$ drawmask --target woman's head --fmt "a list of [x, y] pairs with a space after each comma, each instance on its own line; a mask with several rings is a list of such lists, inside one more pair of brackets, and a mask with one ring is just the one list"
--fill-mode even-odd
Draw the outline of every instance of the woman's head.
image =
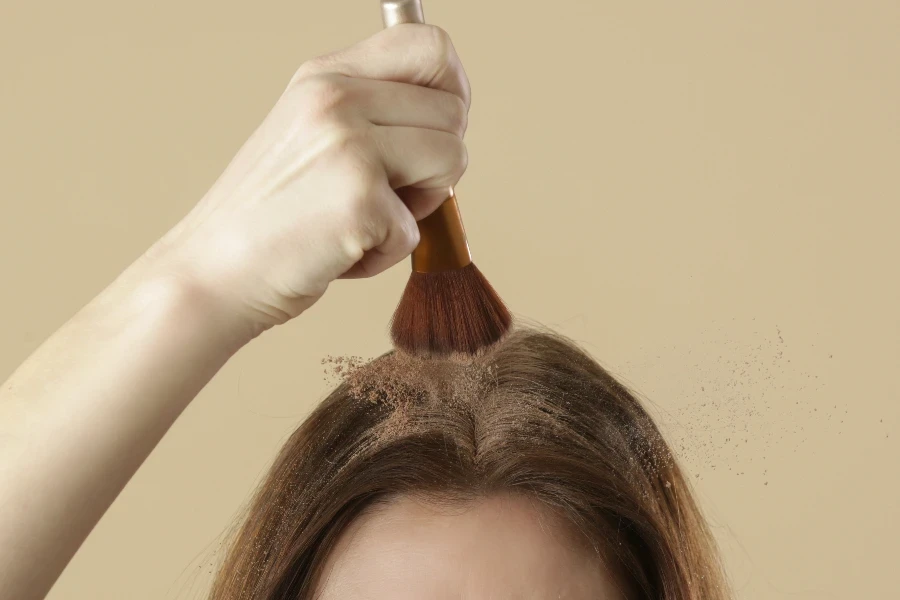
[[585, 353], [556, 334], [520, 329], [487, 355], [472, 362], [427, 361], [390, 353], [354, 371], [315, 411], [289, 439], [255, 499], [213, 587], [213, 600], [362, 599], [481, 598], [510, 599], [518, 598], [716, 600], [727, 597], [712, 541], [687, 484], [655, 425], [633, 396]]

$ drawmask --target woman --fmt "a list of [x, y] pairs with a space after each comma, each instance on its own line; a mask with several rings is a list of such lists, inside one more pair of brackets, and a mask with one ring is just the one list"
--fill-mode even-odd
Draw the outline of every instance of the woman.
[[629, 392], [577, 347], [552, 333], [520, 329], [483, 358], [464, 364], [388, 355], [352, 373], [291, 437], [262, 485], [218, 575], [211, 600], [265, 599], [388, 600], [460, 598], [606, 600], [648, 599], [719, 600], [728, 597], [714, 545], [682, 475], [651, 419]]
[[[332, 280], [375, 275], [406, 257], [419, 241], [416, 222], [434, 210], [465, 170], [464, 134], [470, 95], [467, 79], [447, 35], [432, 26], [406, 25], [391, 28], [352, 48], [304, 63], [260, 127], [193, 210], [27, 359], [0, 389], [0, 600], [42, 599], [100, 517], [186, 405], [236, 351], [268, 329], [296, 317], [320, 298]], [[684, 483], [647, 417], [630, 396], [582, 353], [551, 336], [519, 332], [486, 358], [484, 383], [456, 388], [456, 366], [432, 364], [425, 389], [388, 385], [377, 369], [360, 385], [339, 388], [287, 445], [214, 588], [214, 598], [246, 598], [601, 597], [716, 598], [718, 574], [708, 537]], [[451, 556], [455, 571], [439, 571], [441, 555]], [[468, 365], [463, 381], [480, 367]]]

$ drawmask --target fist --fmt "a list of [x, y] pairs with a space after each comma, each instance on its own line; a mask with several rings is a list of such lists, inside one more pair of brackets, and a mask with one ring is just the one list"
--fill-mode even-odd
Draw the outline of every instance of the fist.
[[449, 186], [455, 185], [466, 169], [466, 151], [463, 141], [470, 100], [469, 84], [451, 41], [442, 30], [429, 25], [408, 24], [392, 27], [349, 49], [311, 60], [300, 67], [267, 117], [241, 149], [202, 200], [148, 252], [234, 310], [230, 312], [260, 331], [295, 317], [322, 296], [333, 279], [373, 276], [407, 257], [419, 242], [417, 222], [432, 212], [447, 198]]

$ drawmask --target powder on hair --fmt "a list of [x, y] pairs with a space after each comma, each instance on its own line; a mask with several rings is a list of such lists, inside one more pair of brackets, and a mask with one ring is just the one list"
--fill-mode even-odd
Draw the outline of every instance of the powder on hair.
[[377, 443], [381, 443], [408, 433], [411, 426], [408, 411], [410, 406], [427, 406], [431, 405], [462, 406], [468, 404], [474, 399], [484, 397], [494, 377], [495, 369], [491, 362], [489, 354], [477, 357], [426, 358], [396, 351], [370, 361], [358, 356], [329, 356], [322, 360], [328, 378], [336, 380], [349, 387], [350, 396], [358, 400], [389, 408], [390, 413], [376, 434]]
[[[486, 398], [498, 372], [489, 353], [477, 357], [425, 358], [396, 351], [371, 360], [358, 356], [328, 356], [322, 360], [328, 380], [349, 386], [349, 396], [378, 407], [388, 408], [389, 414], [372, 433], [372, 444], [381, 445], [411, 433], [414, 428], [426, 426], [419, 418], [410, 419], [409, 407], [461, 408]], [[620, 434], [627, 438], [635, 453], [632, 463], [635, 475], [656, 477], [667, 472], [674, 466], [675, 458], [665, 440], [650, 423], [625, 425]], [[545, 436], [548, 424], [551, 429], [561, 425], [548, 416], [549, 423], [545, 422], [536, 430]], [[527, 430], [530, 425], [523, 421], [519, 426]]]
[[329, 356], [322, 360], [327, 375], [348, 385], [353, 397], [375, 403], [386, 403], [395, 409], [409, 402], [439, 399], [449, 402], [469, 402], [473, 396], [483, 392], [493, 373], [493, 367], [485, 357], [468, 359], [456, 358], [443, 359], [423, 358], [397, 351], [369, 361], [359, 356]]

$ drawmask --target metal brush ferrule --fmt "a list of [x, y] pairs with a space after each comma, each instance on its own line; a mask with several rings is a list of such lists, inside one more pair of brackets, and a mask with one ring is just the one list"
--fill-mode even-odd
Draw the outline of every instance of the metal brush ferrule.
[[[453, 188], [449, 188], [447, 200], [433, 213], [419, 222], [420, 242], [412, 254], [412, 270], [421, 273], [430, 273], [463, 268], [472, 262], [464, 228]], [[421, 0], [381, 0], [382, 15], [385, 27], [408, 23], [425, 23]]]

